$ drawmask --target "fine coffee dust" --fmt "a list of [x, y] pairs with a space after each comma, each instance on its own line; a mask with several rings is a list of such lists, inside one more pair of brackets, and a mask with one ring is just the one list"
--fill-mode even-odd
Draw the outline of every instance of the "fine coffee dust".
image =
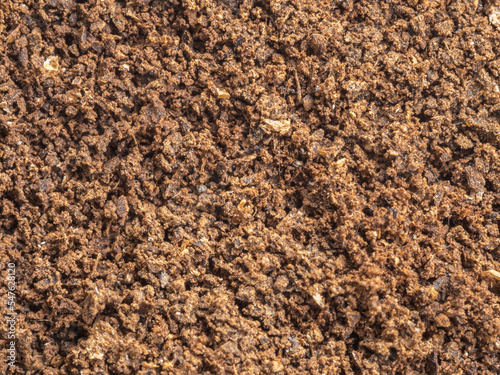
[[[494, 0], [325, 1], [319, 0], [52, 0], [30, 1], [6, 0], [0, 4], [0, 262], [16, 262], [17, 360], [13, 370], [2, 359], [0, 373], [35, 374], [500, 374], [500, 284], [494, 271], [500, 271], [500, 99], [500, 3]], [[1, 319], [0, 346], [7, 351], [6, 322]], [[7, 298], [7, 284], [2, 283], [1, 298]]]

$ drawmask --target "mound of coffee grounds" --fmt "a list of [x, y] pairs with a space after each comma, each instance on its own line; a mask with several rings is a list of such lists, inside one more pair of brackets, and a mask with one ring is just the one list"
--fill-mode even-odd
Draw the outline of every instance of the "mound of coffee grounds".
[[[495, 0], [89, 0], [2, 1], [0, 5], [0, 256], [2, 281], [7, 279], [7, 263], [15, 264], [16, 340], [8, 339], [9, 321], [0, 321], [0, 346], [5, 354], [12, 340], [17, 351], [14, 365], [2, 359], [1, 374], [143, 374], [500, 374], [500, 57], [500, 3]], [[1, 297], [7, 302], [8, 283], [1, 282]], [[2, 302], [2, 317], [8, 314], [8, 306]]]

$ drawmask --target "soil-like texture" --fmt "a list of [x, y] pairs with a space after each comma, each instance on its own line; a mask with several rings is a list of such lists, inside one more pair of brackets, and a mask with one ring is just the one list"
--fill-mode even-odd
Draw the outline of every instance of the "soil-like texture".
[[[2, 318], [0, 323], [1, 373], [102, 375], [115, 374], [500, 374], [500, 265], [500, 3], [490, 0], [264, 0], [2, 0], [0, 9], [0, 243]], [[15, 263], [16, 359], [12, 368], [6, 359], [8, 345], [6, 262]]]

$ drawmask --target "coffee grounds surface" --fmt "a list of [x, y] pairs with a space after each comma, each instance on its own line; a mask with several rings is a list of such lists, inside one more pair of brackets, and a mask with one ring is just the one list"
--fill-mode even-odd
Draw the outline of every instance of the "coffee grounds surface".
[[[2, 359], [0, 372], [20, 374], [239, 374], [500, 374], [500, 264], [500, 4], [493, 0], [420, 1], [260, 0], [53, 0], [27, 1], [5, 0], [0, 8], [0, 263], [16, 263], [17, 360], [13, 369]], [[6, 321], [2, 319], [0, 343], [3, 353], [8, 346]], [[1, 298], [7, 297], [6, 268], [2, 272]]]

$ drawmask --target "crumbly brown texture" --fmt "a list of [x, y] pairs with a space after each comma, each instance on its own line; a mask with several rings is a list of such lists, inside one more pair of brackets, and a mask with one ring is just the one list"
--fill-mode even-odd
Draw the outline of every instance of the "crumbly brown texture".
[[[500, 374], [500, 282], [494, 271], [500, 271], [500, 31], [500, 3], [484, 0], [422, 1], [282, 0], [98, 0], [5, 0], [0, 5], [0, 261], [17, 263], [18, 360], [14, 371], [1, 361], [0, 373], [33, 374]], [[4, 353], [6, 324], [2, 318], [0, 344]], [[1, 297], [6, 296], [6, 285], [2, 282]]]

